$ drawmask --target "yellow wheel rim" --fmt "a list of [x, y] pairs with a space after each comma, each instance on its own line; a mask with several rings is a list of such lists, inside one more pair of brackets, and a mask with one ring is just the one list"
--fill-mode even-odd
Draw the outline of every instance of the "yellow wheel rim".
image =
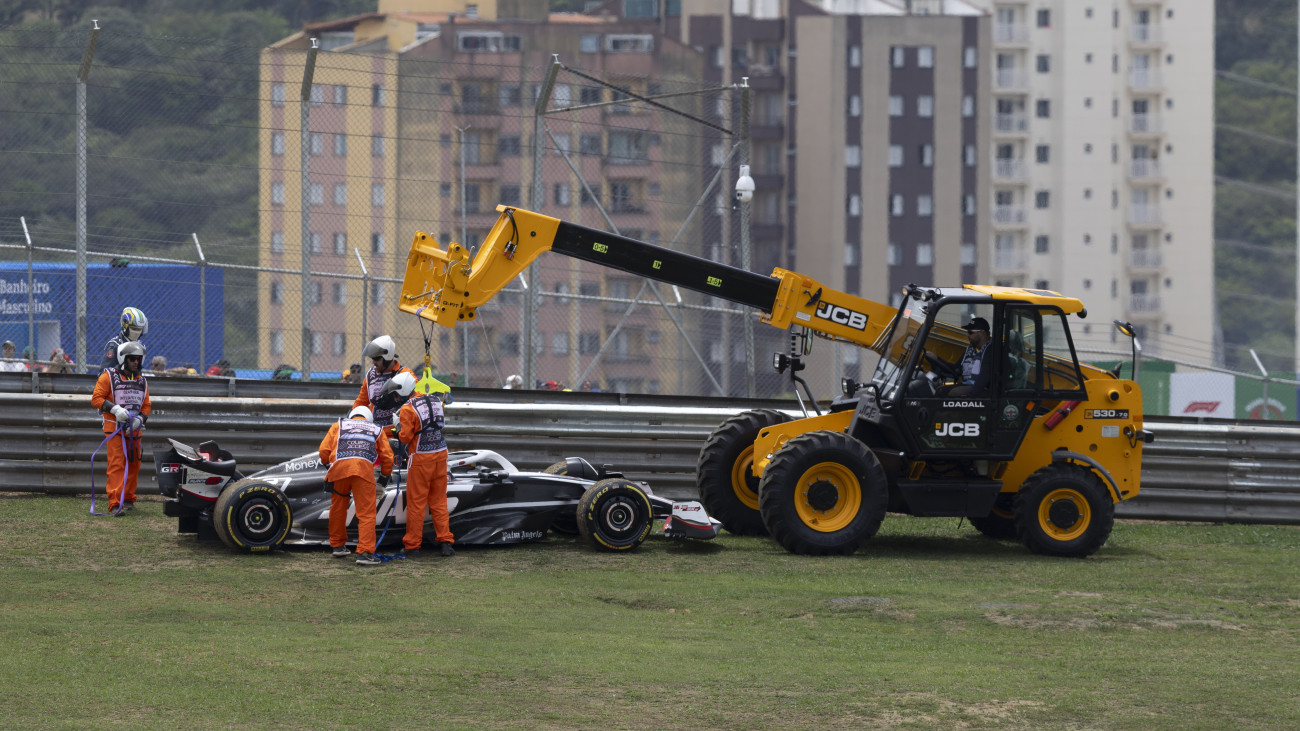
[[[1076, 490], [1067, 488], [1052, 490], [1041, 502], [1038, 509], [1038, 522], [1043, 532], [1052, 539], [1062, 541], [1074, 540], [1084, 534], [1091, 522], [1091, 508], [1085, 496]], [[1051, 517], [1052, 507], [1060, 501], [1071, 501], [1077, 511], [1077, 518], [1072, 525], [1062, 526], [1053, 521]]]
[[731, 473], [731, 483], [736, 497], [748, 508], [756, 511], [760, 509], [757, 491], [751, 487], [750, 480], [752, 476], [753, 453], [754, 449], [752, 444], [742, 451], [733, 463]]
[[798, 481], [794, 498], [796, 512], [803, 523], [814, 530], [828, 533], [846, 528], [857, 516], [862, 506], [862, 489], [856, 474], [844, 465], [833, 462], [822, 462], [805, 471]]

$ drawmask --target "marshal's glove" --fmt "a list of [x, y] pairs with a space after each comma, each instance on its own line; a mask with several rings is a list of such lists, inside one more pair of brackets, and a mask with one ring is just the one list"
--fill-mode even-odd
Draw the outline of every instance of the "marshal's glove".
[[124, 407], [114, 404], [110, 411], [110, 412], [115, 418], [117, 422], [125, 427], [130, 416], [129, 412]]
[[141, 431], [145, 422], [142, 417], [137, 415], [138, 416], [131, 416], [129, 420], [130, 424], [129, 428], [129, 432], [133, 433], [137, 433]]
[[378, 479], [377, 483], [379, 487], [385, 487], [389, 484], [390, 480], [390, 475], [385, 474], [381, 474]]

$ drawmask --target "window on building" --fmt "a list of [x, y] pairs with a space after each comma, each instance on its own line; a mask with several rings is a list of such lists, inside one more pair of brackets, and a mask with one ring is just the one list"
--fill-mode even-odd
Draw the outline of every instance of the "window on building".
[[861, 196], [858, 194], [853, 194], [848, 197], [847, 204], [847, 212], [850, 217], [858, 217], [861, 213]]
[[1045, 164], [1050, 161], [1050, 145], [1042, 144], [1044, 145], [1037, 145], [1035, 149], [1036, 162]]
[[919, 146], [918, 153], [920, 164], [925, 167], [932, 167], [934, 162], [933, 145], [929, 144], [924, 144]]
[[340, 232], [335, 232], [333, 235], [333, 253], [337, 255], [342, 255], [346, 253], [347, 245], [347, 238], [346, 233]]
[[978, 56], [976, 47], [970, 46], [964, 47], [963, 58], [963, 66], [966, 68], [976, 68]]
[[504, 84], [498, 87], [498, 103], [500, 107], [505, 107], [520, 106], [521, 102], [521, 87], [517, 84]]
[[279, 156], [285, 154], [285, 135], [282, 133], [273, 133], [271, 139], [271, 151], [273, 155]]
[[271, 235], [271, 252], [276, 254], [283, 253], [284, 249], [284, 234], [280, 231], [273, 231]]
[[558, 183], [553, 185], [553, 200], [555, 205], [560, 206], [566, 206], [571, 205], [571, 189], [568, 183]]
[[974, 117], [975, 112], [975, 101], [973, 95], [964, 95], [962, 102], [962, 116], [966, 118]]
[[311, 232], [309, 235], [309, 252], [313, 254], [318, 254], [322, 252], [322, 235], [318, 232]]
[[383, 157], [386, 153], [386, 138], [379, 135], [373, 135], [371, 138], [371, 153], [373, 157]]
[[309, 300], [311, 305], [320, 305], [322, 302], [322, 283], [317, 280], [312, 280], [309, 284]]
[[920, 46], [917, 50], [918, 67], [923, 68], [933, 68], [934, 64], [934, 46]]
[[[653, 53], [653, 34], [607, 34], [605, 38], [605, 51], [615, 53]], [[645, 0], [653, 4], [654, 0]]]
[[848, 65], [852, 68], [857, 68], [861, 66], [861, 47], [857, 45], [849, 47], [848, 60]]
[[601, 200], [602, 195], [601, 184], [595, 183], [580, 189], [580, 205], [592, 205]]
[[334, 85], [333, 90], [333, 104], [336, 106], [344, 106], [347, 102], [347, 86], [343, 85]]
[[919, 266], [929, 266], [933, 265], [933, 245], [930, 243], [918, 243], [916, 250], [916, 264]]
[[579, 354], [586, 355], [594, 354], [598, 352], [600, 348], [600, 338], [598, 332], [580, 332], [578, 341], [579, 347]]
[[1040, 99], [1035, 101], [1036, 118], [1050, 118], [1050, 100]]
[[904, 112], [904, 98], [900, 95], [891, 95], [889, 98], [889, 114], [894, 117], [903, 116]]
[[570, 346], [569, 335], [567, 332], [557, 332], [552, 334], [551, 341], [551, 350], [554, 355], [568, 355]]
[[342, 355], [346, 353], [346, 335], [343, 333], [334, 333], [332, 337], [332, 354], [336, 356]]
[[323, 205], [324, 198], [323, 193], [323, 184], [319, 183], [313, 183], [308, 185], [309, 205]]
[[309, 137], [309, 148], [311, 156], [318, 156], [323, 154], [323, 137], [322, 133], [311, 133]]
[[900, 262], [900, 252], [898, 244], [890, 242], [887, 246], [887, 265], [892, 266], [898, 266]]
[[960, 249], [960, 261], [963, 266], [975, 266], [977, 263], [977, 246], [973, 243], [962, 243]]
[[893, 46], [891, 49], [891, 65], [895, 68], [903, 68], [906, 64], [906, 49], [901, 46]]
[[969, 216], [977, 215], [976, 195], [968, 194], [963, 197], [963, 214]]
[[889, 150], [889, 167], [901, 167], [904, 163], [904, 151], [902, 145], [890, 145]]
[[384, 86], [381, 84], [372, 84], [371, 106], [378, 107], [386, 106], [385, 101], [386, 98]]
[[850, 168], [859, 167], [861, 164], [861, 147], [857, 145], [847, 145], [845, 148], [845, 165]]
[[890, 195], [890, 215], [896, 217], [904, 216], [905, 211], [905, 200], [903, 195], [899, 194]]
[[283, 283], [277, 279], [271, 282], [269, 294], [270, 302], [272, 304], [283, 304]]
[[371, 242], [371, 254], [382, 254], [385, 250], [385, 238], [383, 233], [372, 233]]
[[921, 217], [927, 217], [932, 215], [933, 211], [933, 199], [931, 195], [927, 194], [923, 194], [917, 196], [917, 215]]
[[1038, 9], [1036, 14], [1037, 28], [1050, 28], [1050, 9]]
[[934, 98], [930, 95], [919, 95], [917, 101], [917, 112], [920, 117], [927, 118], [933, 116], [934, 106]]
[[462, 189], [462, 200], [464, 213], [476, 213], [480, 211], [481, 195], [483, 187], [479, 182], [466, 182]]
[[848, 97], [848, 115], [851, 117], [859, 117], [861, 114], [861, 97], [855, 94]]
[[277, 355], [282, 355], [284, 352], [284, 342], [283, 333], [280, 331], [272, 331], [270, 334], [270, 341], [269, 345], [272, 354]]
[[521, 205], [521, 185], [503, 184], [498, 187], [498, 202], [503, 205], [512, 206], [517, 206]]
[[1035, 235], [1035, 253], [1042, 254], [1049, 253], [1049, 237], [1046, 235]]
[[976, 145], [965, 145], [963, 154], [965, 167], [975, 167], [977, 162]]
[[600, 34], [582, 34], [580, 38], [580, 53], [598, 53], [600, 50]]
[[603, 154], [603, 142], [601, 134], [584, 134], [579, 137], [579, 152], [583, 155], [599, 156]]
[[342, 133], [337, 133], [333, 135], [333, 151], [335, 156], [342, 157], [346, 156], [347, 152], [347, 135]]
[[1049, 191], [1037, 191], [1035, 194], [1035, 207], [1038, 209], [1045, 209], [1049, 208], [1050, 200], [1050, 195]]
[[1036, 71], [1039, 73], [1050, 73], [1050, 56], [1046, 54], [1040, 54], [1036, 56]]
[[450, 197], [452, 193], [452, 184], [449, 182], [443, 182], [439, 184], [439, 195], [442, 197]]
[[271, 101], [272, 105], [277, 107], [284, 106], [286, 99], [286, 91], [285, 84], [281, 83], [273, 83], [271, 86]]
[[370, 282], [370, 299], [372, 305], [380, 305], [384, 303], [385, 299], [387, 284], [383, 282]]
[[385, 186], [382, 182], [376, 184], [372, 184], [372, 205], [377, 206], [385, 205]]

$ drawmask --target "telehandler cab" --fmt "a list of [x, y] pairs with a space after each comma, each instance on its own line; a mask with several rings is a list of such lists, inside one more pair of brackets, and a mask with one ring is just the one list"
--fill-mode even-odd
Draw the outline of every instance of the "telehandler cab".
[[[472, 261], [466, 248], [451, 242], [442, 250], [425, 232], [416, 233], [408, 258], [399, 308], [448, 327], [474, 319], [480, 308], [546, 250], [708, 294], [758, 309], [762, 322], [791, 332], [791, 350], [773, 358], [778, 371], [788, 371], [797, 397], [801, 386], [816, 410], [810, 387], [799, 375], [812, 335], [869, 349], [879, 356], [870, 381], [847, 380], [827, 413], [796, 419], [774, 409], [749, 411], [730, 418], [715, 430], [700, 453], [697, 474], [701, 498], [710, 513], [736, 534], [770, 534], [790, 552], [816, 555], [853, 553], [876, 533], [886, 512], [967, 518], [988, 537], [1019, 540], [1036, 553], [1083, 558], [1103, 546], [1113, 527], [1114, 504], [1138, 495], [1143, 444], [1154, 438], [1143, 426], [1139, 385], [1114, 372], [1078, 363], [1067, 316], [1087, 316], [1081, 301], [1051, 291], [972, 285], [955, 288], [906, 287], [897, 308], [826, 287], [802, 274], [778, 268], [766, 276], [521, 209], [499, 206], [500, 217]], [[969, 339], [964, 326], [981, 317], [989, 326], [988, 352], [980, 361], [985, 371], [975, 387], [957, 385]]]

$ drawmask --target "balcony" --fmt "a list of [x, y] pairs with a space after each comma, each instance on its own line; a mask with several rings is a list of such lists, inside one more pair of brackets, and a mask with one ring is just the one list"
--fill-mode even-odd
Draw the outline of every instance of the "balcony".
[[1160, 206], [1153, 204], [1134, 204], [1130, 206], [1128, 214], [1128, 221], [1130, 225], [1139, 226], [1149, 226], [1158, 225], [1162, 222]]
[[1160, 313], [1162, 308], [1160, 295], [1148, 294], [1131, 294], [1129, 300], [1129, 313], [1155, 314]]
[[1130, 257], [1130, 267], [1133, 269], [1159, 269], [1163, 267], [1163, 258], [1160, 251], [1156, 249], [1146, 248], [1132, 250]]
[[1161, 167], [1159, 161], [1154, 159], [1134, 159], [1130, 161], [1129, 177], [1135, 179], [1157, 179], [1162, 177]]
[[1027, 115], [1021, 114], [995, 114], [994, 129], [996, 133], [1005, 134], [1022, 134], [1027, 133], [1029, 124]]
[[993, 177], [998, 180], [1003, 181], [1022, 181], [1027, 177], [1026, 168], [1023, 159], [995, 159], [994, 164]]
[[750, 66], [749, 86], [756, 91], [779, 91], [785, 88], [785, 79], [779, 67], [754, 64]]
[[994, 84], [996, 89], [1001, 91], [1012, 90], [1028, 91], [1029, 83], [1029, 75], [1024, 69], [996, 69]]
[[467, 100], [459, 103], [455, 106], [455, 113], [463, 115], [473, 115], [494, 116], [499, 114], [499, 107], [496, 100]]
[[1163, 132], [1161, 120], [1157, 115], [1151, 114], [1134, 114], [1131, 119], [1129, 130], [1131, 134], [1138, 135], [1159, 134]]
[[1162, 80], [1159, 71], [1154, 69], [1134, 69], [1130, 71], [1129, 82], [1129, 86], [1134, 89], [1157, 89], [1162, 87]]
[[1130, 44], [1138, 46], [1160, 45], [1163, 41], [1162, 29], [1159, 25], [1146, 24], [1132, 26], [1130, 37]]
[[1008, 226], [1015, 226], [1024, 225], [1026, 218], [1026, 212], [1023, 206], [1002, 205], [1000, 206], [995, 206], [993, 213], [993, 221], [995, 225]]
[[1000, 250], [994, 252], [993, 263], [993, 268], [997, 270], [1006, 271], [1021, 271], [1027, 268], [1027, 257], [1023, 252], [1012, 250]]
[[994, 43], [999, 44], [1014, 44], [1019, 45], [1028, 44], [1030, 35], [1028, 24], [1014, 23], [995, 23], [994, 28]]

